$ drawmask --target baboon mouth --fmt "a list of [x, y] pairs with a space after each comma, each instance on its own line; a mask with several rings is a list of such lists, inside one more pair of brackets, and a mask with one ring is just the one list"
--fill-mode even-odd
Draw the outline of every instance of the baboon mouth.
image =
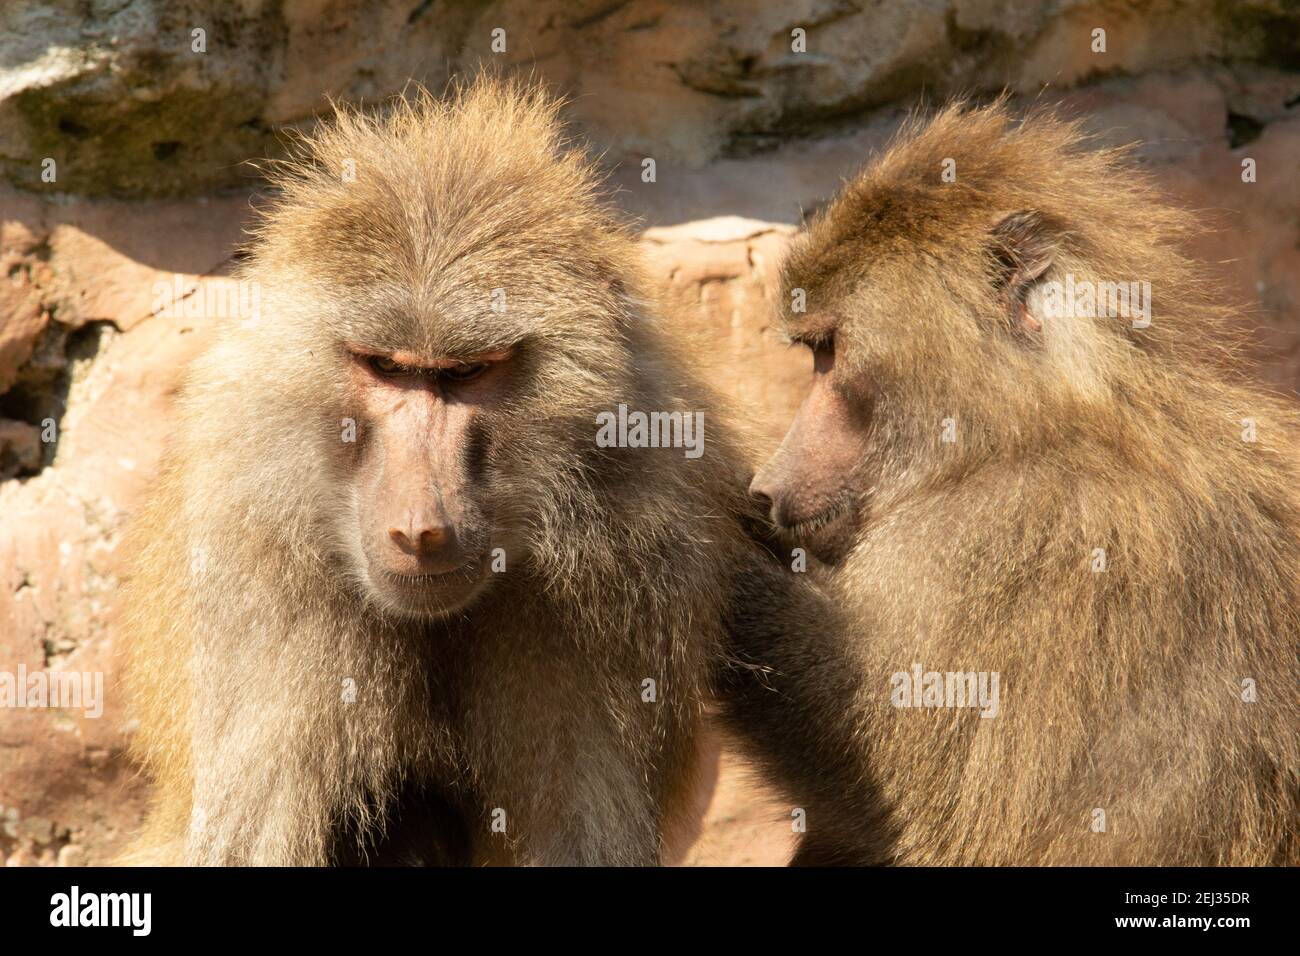
[[782, 525], [782, 531], [788, 535], [814, 534], [840, 519], [851, 510], [853, 503], [852, 496], [847, 492], [841, 492], [829, 506], [809, 517]]
[[403, 574], [385, 571], [383, 576], [393, 583], [406, 586], [418, 586], [428, 584], [468, 582], [478, 578], [485, 564], [481, 559], [475, 559], [445, 571], [416, 574]]
[[833, 523], [848, 511], [848, 504], [837, 504], [807, 519], [794, 523], [787, 528], [787, 533], [798, 534], [812, 534]]
[[779, 526], [783, 537], [796, 546], [806, 546], [815, 557], [827, 564], [836, 564], [852, 546], [856, 523], [853, 519], [856, 513], [857, 502], [852, 493], [846, 490], [837, 495], [830, 505], [810, 517]]
[[404, 616], [423, 618], [436, 618], [465, 607], [485, 589], [489, 565], [484, 555], [446, 571], [433, 573], [405, 574], [377, 569], [371, 572], [369, 591], [371, 598], [384, 608]]

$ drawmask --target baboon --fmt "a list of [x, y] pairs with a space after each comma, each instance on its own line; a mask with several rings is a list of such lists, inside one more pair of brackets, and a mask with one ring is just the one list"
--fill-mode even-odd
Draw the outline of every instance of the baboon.
[[1299, 419], [1293, 403], [1247, 383], [1213, 282], [1182, 249], [1197, 220], [1167, 201], [1121, 149], [1095, 149], [1077, 122], [1040, 108], [1018, 121], [1003, 101], [979, 107], [958, 103], [914, 122], [796, 237], [783, 269], [785, 331], [814, 352], [814, 382], [782, 446], [752, 483], [788, 542], [823, 558], [828, 619], [790, 617], [755, 578], [742, 579], [727, 687], [728, 721], [807, 816], [795, 864], [1276, 864], [1297, 862], [1300, 591]]
[[688, 371], [642, 290], [634, 238], [605, 200], [593, 160], [565, 138], [554, 100], [532, 85], [485, 77], [439, 98], [420, 91], [379, 114], [343, 108], [269, 172], [275, 189], [260, 216], [239, 278], [260, 285], [261, 314], [229, 326], [186, 374], [162, 478], [133, 531], [129, 672], [140, 725], [134, 746], [156, 789], [152, 810], [129, 860], [152, 863], [317, 865], [355, 863], [657, 864], [689, 814], [696, 738], [735, 574], [752, 550], [744, 531], [749, 475], [722, 424], [709, 417], [706, 454], [670, 447], [603, 447], [596, 440], [600, 416], [617, 408], [690, 414], [712, 407], [704, 377]]

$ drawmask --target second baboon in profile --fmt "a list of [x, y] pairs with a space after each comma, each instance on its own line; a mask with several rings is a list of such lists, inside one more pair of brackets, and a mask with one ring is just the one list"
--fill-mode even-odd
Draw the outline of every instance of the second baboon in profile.
[[743, 582], [733, 651], [743, 666], [730, 672], [730, 721], [808, 816], [798, 863], [1025, 864], [1280, 864], [1299, 860], [1300, 494], [1296, 406], [1242, 380], [1227, 344], [1231, 313], [1216, 302], [1214, 284], [1179, 248], [1195, 225], [1116, 150], [1089, 150], [1078, 125], [1041, 112], [1018, 123], [1001, 103], [983, 108], [951, 107], [907, 130], [797, 237], [784, 269], [787, 332], [814, 352], [814, 383], [783, 445], [753, 483], [791, 543], [813, 550], [833, 566], [828, 587], [849, 623], [833, 629], [765, 605], [762, 583]]
[[141, 726], [135, 747], [156, 786], [154, 806], [133, 860], [164, 863], [309, 865], [348, 862], [655, 864], [689, 813], [696, 738], [733, 578], [751, 551], [741, 526], [747, 476], [702, 386], [682, 368], [638, 286], [635, 241], [600, 199], [593, 162], [563, 141], [555, 103], [531, 88], [485, 79], [442, 100], [420, 93], [380, 116], [345, 110], [306, 139], [297, 157], [284, 165], [240, 278], [260, 284], [261, 315], [229, 328], [188, 374], [164, 476], [133, 534], [129, 669]]

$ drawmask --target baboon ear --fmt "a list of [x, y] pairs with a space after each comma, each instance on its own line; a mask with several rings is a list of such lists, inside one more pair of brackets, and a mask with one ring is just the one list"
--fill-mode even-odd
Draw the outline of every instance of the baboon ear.
[[1046, 273], [1054, 259], [1054, 244], [1042, 217], [1034, 211], [1019, 211], [1006, 216], [994, 226], [991, 233], [998, 297], [1011, 328], [1017, 332], [1034, 334], [1042, 332], [1042, 320], [1029, 309], [1026, 300], [1032, 285]]

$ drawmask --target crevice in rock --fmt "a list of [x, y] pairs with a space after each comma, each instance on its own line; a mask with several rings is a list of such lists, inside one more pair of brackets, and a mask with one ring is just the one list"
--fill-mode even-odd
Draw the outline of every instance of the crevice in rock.
[[1228, 140], [1230, 148], [1235, 149], [1245, 145], [1257, 139], [1262, 133], [1265, 127], [1264, 123], [1252, 117], [1229, 111], [1226, 120]]
[[54, 628], [49, 621], [45, 623], [47, 635], [41, 639], [43, 658], [43, 666], [47, 671], [59, 668], [81, 645], [79, 641], [65, 634], [57, 636], [47, 636]]
[[75, 363], [93, 361], [98, 354], [104, 329], [113, 323], [95, 320], [75, 329], [54, 317], [42, 332], [29, 359], [19, 371], [15, 383], [0, 398], [0, 479], [32, 477], [53, 463], [61, 435]]

